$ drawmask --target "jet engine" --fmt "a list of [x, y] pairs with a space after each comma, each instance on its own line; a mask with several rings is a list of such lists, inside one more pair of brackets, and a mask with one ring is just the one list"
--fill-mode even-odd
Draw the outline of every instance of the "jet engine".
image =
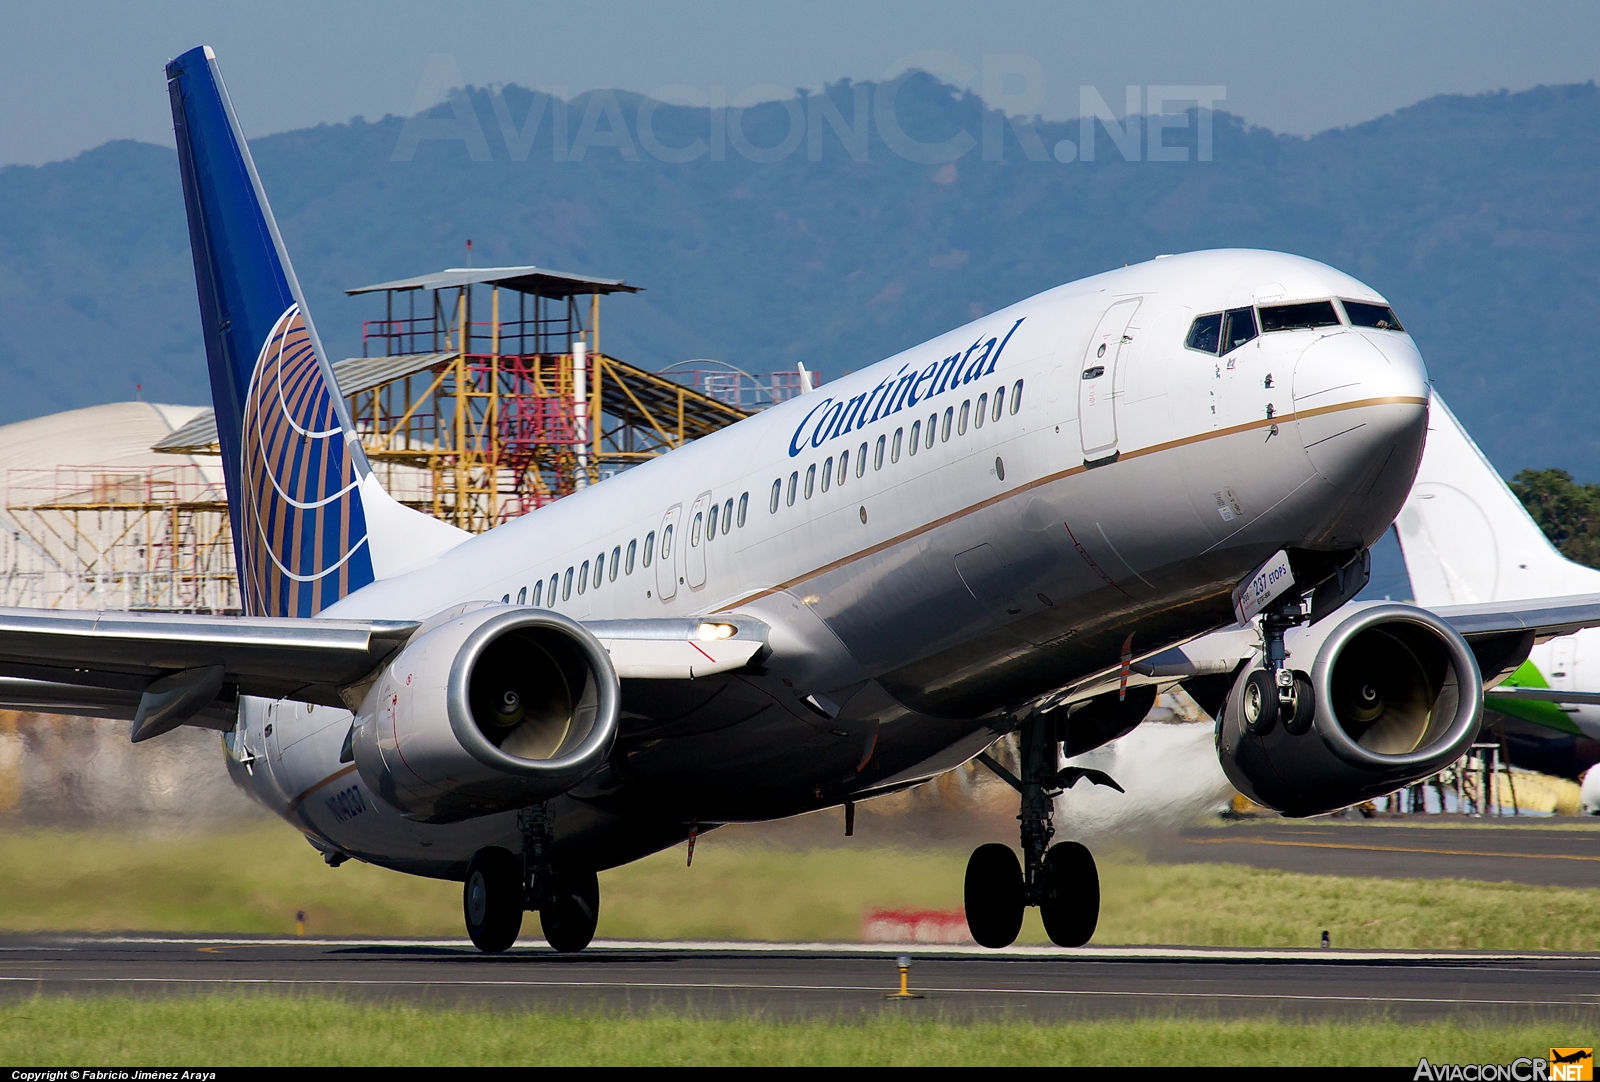
[[1482, 680], [1474, 652], [1452, 627], [1425, 609], [1393, 602], [1348, 606], [1340, 619], [1290, 630], [1284, 641], [1300, 687], [1301, 705], [1264, 732], [1252, 733], [1246, 723], [1246, 695], [1260, 695], [1262, 663], [1258, 656], [1240, 672], [1229, 694], [1218, 730], [1218, 755], [1228, 779], [1251, 800], [1294, 816], [1320, 814], [1388, 793], [1428, 776], [1463, 755], [1478, 733], [1482, 714]]
[[351, 735], [351, 754], [368, 787], [409, 819], [441, 824], [527, 806], [565, 792], [606, 762], [617, 731], [620, 694], [618, 678], [605, 647], [579, 623], [549, 610], [489, 605], [452, 610], [429, 621], [382, 671], [363, 699]]

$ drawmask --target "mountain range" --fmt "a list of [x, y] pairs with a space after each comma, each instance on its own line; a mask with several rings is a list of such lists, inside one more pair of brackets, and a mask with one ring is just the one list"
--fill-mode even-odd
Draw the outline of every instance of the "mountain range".
[[[597, 91], [566, 102], [515, 86], [465, 89], [427, 115], [325, 125], [255, 139], [251, 147], [318, 325], [335, 358], [360, 353], [360, 321], [381, 316], [381, 299], [345, 297], [343, 289], [465, 264], [491, 265], [526, 264], [629, 280], [646, 291], [605, 301], [601, 342], [607, 352], [650, 368], [689, 358], [715, 358], [757, 373], [805, 364], [829, 379], [1060, 282], [1165, 253], [1212, 247], [1264, 247], [1305, 254], [1352, 273], [1384, 293], [1421, 346], [1436, 385], [1501, 470], [1558, 466], [1583, 479], [1600, 477], [1594, 328], [1600, 327], [1600, 93], [1592, 83], [1486, 95], [1436, 97], [1369, 122], [1305, 137], [1275, 134], [1217, 110], [1084, 124], [1001, 117], [976, 97], [921, 73], [885, 84], [846, 82], [746, 109], [662, 104], [621, 92]], [[175, 154], [165, 147], [119, 140], [58, 163], [0, 168], [0, 423], [136, 394], [160, 401], [206, 402], [208, 390]]]

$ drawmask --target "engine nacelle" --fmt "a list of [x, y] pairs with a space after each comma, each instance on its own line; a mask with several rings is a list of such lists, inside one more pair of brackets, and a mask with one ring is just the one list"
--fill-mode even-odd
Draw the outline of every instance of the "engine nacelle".
[[351, 747], [358, 770], [372, 791], [412, 820], [442, 823], [528, 806], [565, 792], [606, 762], [617, 731], [620, 694], [618, 678], [606, 650], [592, 634], [573, 620], [548, 610], [492, 605], [447, 613], [429, 621], [383, 671], [365, 697], [354, 726]]
[[1482, 680], [1473, 651], [1452, 627], [1424, 608], [1394, 603], [1354, 605], [1322, 625], [1292, 629], [1285, 638], [1289, 666], [1307, 672], [1314, 694], [1315, 713], [1309, 732], [1290, 734], [1281, 722], [1263, 735], [1252, 735], [1241, 727], [1243, 697], [1249, 673], [1262, 668], [1259, 656], [1239, 674], [1228, 697], [1218, 732], [1218, 755], [1228, 779], [1250, 800], [1295, 816], [1316, 815], [1381, 795], [1429, 776], [1464, 754], [1478, 733], [1482, 715]]

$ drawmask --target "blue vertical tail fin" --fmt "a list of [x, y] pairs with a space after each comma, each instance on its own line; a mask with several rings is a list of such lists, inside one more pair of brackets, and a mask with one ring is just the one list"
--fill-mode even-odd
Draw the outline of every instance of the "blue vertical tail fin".
[[[310, 616], [375, 579], [372, 519], [414, 515], [388, 498], [371, 472], [309, 314], [211, 49], [199, 46], [170, 61], [166, 69], [243, 604], [249, 615]], [[429, 518], [426, 536], [453, 544], [457, 533]], [[391, 550], [386, 561], [391, 566], [417, 554]]]

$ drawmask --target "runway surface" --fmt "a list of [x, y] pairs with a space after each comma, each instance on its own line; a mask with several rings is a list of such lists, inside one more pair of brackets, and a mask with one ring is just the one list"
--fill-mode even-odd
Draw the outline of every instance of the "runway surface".
[[1269, 1014], [1288, 1018], [1389, 1017], [1397, 1019], [1555, 1017], [1593, 1025], [1600, 1017], [1600, 957], [1470, 952], [1446, 953], [1135, 948], [1016, 948], [996, 953], [974, 948], [911, 948], [911, 986], [926, 998], [899, 1002], [884, 999], [898, 980], [894, 946], [599, 942], [580, 955], [559, 955], [542, 948], [519, 948], [500, 956], [481, 955], [463, 941], [123, 937], [75, 938], [0, 937], [0, 1001], [45, 994], [182, 995], [221, 990], [311, 992], [438, 1004], [547, 1009], [676, 1010], [775, 1017], [841, 1016], [896, 1009], [957, 1019], [1001, 1015], [1042, 1019], [1180, 1014], [1223, 1017]]
[[1303, 873], [1398, 878], [1449, 878], [1571, 887], [1600, 887], [1600, 829], [1583, 826], [1532, 826], [1526, 820], [1450, 826], [1394, 825], [1378, 821], [1313, 821], [1267, 820], [1187, 829], [1177, 835], [1151, 844], [1149, 859], [1169, 863], [1220, 862]]

